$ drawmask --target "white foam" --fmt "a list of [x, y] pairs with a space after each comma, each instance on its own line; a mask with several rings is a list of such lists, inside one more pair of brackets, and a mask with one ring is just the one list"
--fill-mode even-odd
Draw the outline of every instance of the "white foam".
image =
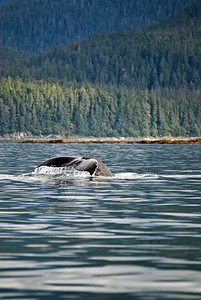
[[144, 173], [146, 174], [141, 174], [129, 172], [124, 172], [126, 173], [119, 173], [115, 174], [115, 178], [120, 179], [134, 179], [149, 178], [149, 179], [154, 178], [158, 178], [158, 175], [154, 174]]
[[16, 176], [13, 175], [1, 174], [0, 174], [0, 180], [11, 179], [12, 179]]
[[166, 174], [168, 175], [161, 175], [162, 178], [166, 178], [181, 179], [201, 179], [201, 175], [197, 174], [176, 174], [170, 175]]
[[91, 176], [88, 172], [84, 171], [79, 171], [73, 168], [59, 167], [60, 168], [52, 167], [42, 166], [38, 168], [37, 168], [31, 173], [16, 175], [0, 174], [0, 180], [14, 180], [27, 181], [42, 180], [58, 178], [68, 178], [73, 180], [74, 179], [91, 178], [93, 177], [95, 181], [96, 180], [103, 180], [107, 179], [112, 180], [121, 179], [125, 180], [134, 179], [153, 179], [158, 178], [158, 175], [154, 174], [144, 173], [146, 174], [141, 174], [129, 172], [121, 173], [114, 174], [114, 177]]

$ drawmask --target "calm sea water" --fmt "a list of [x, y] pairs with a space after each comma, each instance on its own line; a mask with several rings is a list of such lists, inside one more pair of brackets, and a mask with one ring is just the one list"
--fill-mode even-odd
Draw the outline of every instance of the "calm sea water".
[[[9, 142], [0, 144], [0, 257], [0, 299], [201, 299], [201, 145], [108, 145], [22, 144]], [[84, 173], [76, 173], [70, 168], [60, 175], [56, 169], [34, 173], [36, 165], [48, 158], [58, 156], [75, 156], [92, 155], [103, 161], [116, 176], [112, 178], [91, 178]]]

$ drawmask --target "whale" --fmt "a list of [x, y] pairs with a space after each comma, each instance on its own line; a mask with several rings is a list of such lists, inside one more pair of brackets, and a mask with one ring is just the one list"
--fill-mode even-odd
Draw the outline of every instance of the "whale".
[[112, 172], [98, 159], [94, 157], [90, 156], [80, 157], [66, 156], [68, 157], [56, 157], [46, 160], [38, 165], [37, 168], [39, 168], [43, 166], [52, 167], [64, 167], [71, 166], [75, 168], [76, 170], [81, 171], [86, 171], [92, 176], [97, 176], [112, 177], [114, 176]]

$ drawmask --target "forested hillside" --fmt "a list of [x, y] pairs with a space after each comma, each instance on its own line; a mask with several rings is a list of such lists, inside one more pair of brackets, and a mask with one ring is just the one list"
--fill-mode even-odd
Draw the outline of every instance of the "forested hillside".
[[14, 132], [29, 132], [33, 134], [55, 134], [70, 135], [74, 134], [100, 136], [196, 136], [201, 135], [201, 0], [187, 8], [177, 15], [160, 22], [156, 25], [142, 29], [113, 33], [95, 34], [88, 40], [70, 42], [66, 45], [38, 54], [33, 54], [1, 46], [0, 57], [1, 62], [0, 67], [1, 74], [0, 85], [0, 135], [10, 134]]
[[142, 27], [152, 23], [181, 10], [186, 6], [194, 2], [194, 0], [140, 0], [109, 0], [105, 1], [99, 0], [73, 0], [69, 1], [63, 0], [14, 0], [0, 5], [0, 44], [21, 49], [37, 52], [40, 52], [48, 48], [53, 48], [58, 45], [62, 45], [71, 40], [80, 40], [88, 37], [97, 32], [109, 32], [123, 30], [129, 30]]
[[0, 5], [7, 2], [11, 1], [15, 1], [13, 0], [0, 0]]
[[127, 89], [95, 88], [91, 86], [66, 86], [53, 83], [29, 81], [24, 82], [20, 79], [3, 78], [0, 82], [0, 135], [16, 132], [30, 132], [37, 135], [41, 134], [54, 134], [59, 133], [63, 135], [71, 135], [76, 134], [80, 135], [107, 136], [164, 136], [168, 135], [179, 136], [197, 136], [201, 134], [201, 91], [193, 92], [185, 90], [169, 92], [169, 90], [160, 92], [152, 91], [143, 91], [135, 93]]
[[124, 32], [97, 34], [93, 35], [89, 40], [84, 40], [80, 42], [72, 42], [65, 46], [60, 46], [53, 50], [45, 52], [39, 55], [35, 55], [21, 61], [19, 54], [16, 63], [12, 62], [6, 67], [2, 68], [2, 74], [7, 75], [18, 75], [21, 77], [33, 77], [37, 79], [46, 79], [61, 80], [65, 82], [98, 84], [99, 85], [125, 86], [136, 90], [147, 89], [180, 88], [198, 89], [201, 85], [201, 1], [198, 1], [190, 7], [187, 8], [175, 18], [169, 18], [169, 21], [162, 21], [157, 25], [149, 28]]
[[12, 48], [3, 46], [0, 46], [0, 76], [7, 76], [9, 75], [13, 76], [17, 76], [23, 72], [24, 66], [23, 68], [25, 60], [29, 58], [33, 58], [34, 56], [33, 54], [28, 52]]
[[200, 75], [201, 69], [201, 47], [200, 32], [195, 30], [194, 32], [189, 32], [177, 33], [171, 32], [167, 33], [141, 32], [133, 32], [103, 35], [97, 34], [92, 37], [89, 41], [85, 41], [78, 43], [72, 43], [65, 47], [58, 48], [51, 52], [42, 54], [38, 57], [29, 60], [22, 74], [33, 76], [38, 79], [46, 78], [47, 79], [59, 79], [66, 82], [73, 82], [84, 83], [89, 82], [93, 84], [125, 86], [136, 89], [180, 88], [178, 87], [198, 88], [201, 84], [201, 79]]

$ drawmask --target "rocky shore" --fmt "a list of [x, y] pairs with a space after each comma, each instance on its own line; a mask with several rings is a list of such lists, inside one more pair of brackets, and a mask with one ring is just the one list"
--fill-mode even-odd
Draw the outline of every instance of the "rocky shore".
[[77, 137], [73, 138], [69, 138], [65, 139], [61, 138], [53, 139], [41, 139], [43, 138], [37, 139], [27, 139], [19, 141], [19, 142], [24, 143], [52, 143], [73, 144], [82, 144], [80, 143], [89, 144], [201, 144], [201, 137], [174, 137], [152, 138], [127, 138], [121, 137], [117, 138], [113, 137], [107, 137], [103, 138], [101, 137], [97, 138], [93, 137]]
[[201, 137], [170, 137], [172, 136], [155, 138], [153, 137], [140, 137], [136, 138], [132, 137], [89, 137], [73, 136], [66, 138], [59, 135], [38, 136], [34, 136], [28, 132], [17, 132], [19, 133], [8, 134], [0, 137], [0, 141], [15, 141], [21, 143], [65, 143], [78, 144], [82, 143], [87, 144], [201, 144]]

